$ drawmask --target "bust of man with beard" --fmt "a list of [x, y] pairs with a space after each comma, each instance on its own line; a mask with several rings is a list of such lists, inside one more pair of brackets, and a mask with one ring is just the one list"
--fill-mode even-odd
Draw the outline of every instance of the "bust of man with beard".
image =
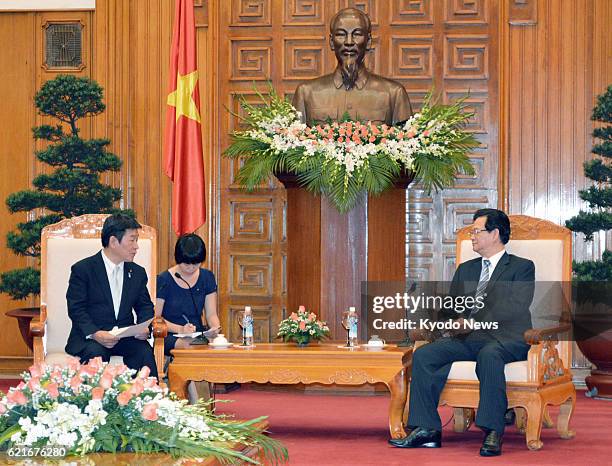
[[371, 19], [359, 9], [347, 8], [338, 12], [332, 19], [330, 25], [330, 45], [336, 56], [338, 64], [335, 72], [300, 84], [294, 94], [293, 105], [302, 115], [302, 121], [310, 126], [328, 120], [341, 120], [346, 113], [352, 121], [371, 121], [378, 124], [394, 125], [405, 121], [413, 114], [408, 95], [402, 84], [369, 72], [364, 65], [365, 56], [371, 45]]

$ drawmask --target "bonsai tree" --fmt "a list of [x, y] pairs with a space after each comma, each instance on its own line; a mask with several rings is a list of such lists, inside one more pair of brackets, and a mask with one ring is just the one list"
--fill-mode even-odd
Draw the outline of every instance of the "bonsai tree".
[[[35, 96], [35, 104], [40, 114], [57, 120], [57, 125], [43, 125], [33, 128], [34, 139], [50, 142], [45, 148], [35, 153], [38, 160], [50, 166], [52, 171], [37, 176], [32, 182], [34, 188], [13, 193], [5, 200], [10, 213], [25, 212], [36, 214], [34, 219], [18, 224], [16, 230], [7, 234], [7, 245], [17, 256], [40, 257], [41, 230], [46, 226], [66, 218], [88, 213], [110, 213], [114, 211], [113, 204], [121, 198], [121, 190], [100, 182], [99, 175], [106, 171], [119, 171], [122, 161], [115, 155], [107, 151], [110, 139], [83, 139], [80, 135], [79, 120], [100, 114], [105, 110], [102, 88], [94, 81], [69, 75], [61, 75], [45, 83]], [[17, 300], [38, 294], [40, 290], [40, 271], [33, 266], [6, 272], [0, 275], [0, 290]]]
[[[612, 85], [610, 85], [605, 93], [599, 95], [591, 119], [605, 124], [594, 130], [593, 136], [601, 141], [593, 146], [592, 153], [596, 154], [596, 158], [585, 162], [584, 167], [585, 176], [594, 181], [594, 185], [580, 192], [580, 198], [588, 203], [591, 211], [587, 212], [581, 210], [579, 214], [566, 222], [566, 226], [573, 231], [584, 233], [587, 241], [592, 240], [594, 233], [601, 230], [612, 230]], [[589, 261], [573, 264], [573, 270], [576, 279], [582, 281], [612, 281], [612, 251], [605, 250], [601, 260]]]

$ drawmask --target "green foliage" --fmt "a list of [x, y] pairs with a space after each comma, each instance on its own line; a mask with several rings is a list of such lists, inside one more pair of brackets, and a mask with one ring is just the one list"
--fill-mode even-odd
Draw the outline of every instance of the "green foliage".
[[[7, 246], [18, 255], [40, 257], [40, 235], [41, 229], [62, 219], [89, 213], [112, 213], [119, 210], [112, 206], [121, 199], [121, 190], [100, 182], [100, 174], [109, 171], [118, 172], [121, 166], [121, 159], [108, 151], [109, 139], [84, 139], [80, 137], [79, 120], [100, 114], [105, 108], [102, 88], [94, 81], [69, 75], [60, 75], [54, 79], [46, 82], [36, 95], [34, 100], [39, 113], [60, 121], [55, 125], [47, 124], [32, 128], [33, 138], [50, 143], [46, 147], [35, 152], [36, 159], [54, 169], [37, 176], [32, 182], [33, 188], [9, 194], [5, 202], [10, 213], [28, 212], [36, 214], [36, 219], [18, 224], [16, 230], [7, 234]], [[22, 273], [15, 271], [3, 274], [0, 278], [0, 291], [8, 294], [14, 299], [22, 299], [39, 292], [39, 275], [29, 268]]]
[[[584, 233], [586, 241], [591, 241], [595, 232], [612, 230], [612, 125], [612, 85], [610, 85], [604, 93], [597, 97], [597, 103], [593, 110], [591, 119], [605, 124], [593, 130], [593, 136], [601, 141], [593, 146], [592, 151], [598, 157], [584, 163], [584, 172], [586, 177], [593, 180], [595, 184], [587, 189], [580, 191], [580, 198], [587, 202], [591, 212], [580, 211], [578, 215], [565, 222], [566, 226], [573, 231]], [[591, 261], [573, 264], [573, 269], [576, 280], [612, 280], [612, 252], [604, 251], [601, 261]]]

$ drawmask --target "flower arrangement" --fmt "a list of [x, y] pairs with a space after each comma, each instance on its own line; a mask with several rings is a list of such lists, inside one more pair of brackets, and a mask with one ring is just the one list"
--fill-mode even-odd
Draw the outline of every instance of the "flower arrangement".
[[431, 93], [426, 97], [421, 110], [400, 126], [377, 125], [371, 122], [349, 121], [346, 115], [342, 122], [329, 121], [310, 127], [300, 122], [301, 114], [288, 102], [280, 98], [271, 87], [269, 100], [258, 94], [264, 103], [260, 107], [241, 101], [247, 116], [243, 118], [247, 127], [245, 131], [235, 131], [232, 135], [232, 143], [223, 155], [232, 158], [245, 158], [235, 181], [252, 191], [274, 173], [289, 172], [297, 174], [299, 183], [312, 192], [328, 196], [340, 212], [346, 212], [354, 206], [360, 193], [364, 191], [373, 194], [379, 194], [391, 186], [393, 182], [403, 171], [412, 172], [427, 191], [452, 186], [457, 173], [474, 174], [473, 168], [469, 161], [468, 152], [479, 145], [473, 134], [465, 131], [464, 126], [473, 113], [465, 112], [462, 99], [450, 105], [434, 104]]
[[283, 341], [294, 341], [299, 345], [306, 345], [312, 340], [318, 340], [327, 337], [330, 332], [329, 328], [325, 322], [318, 320], [315, 314], [306, 310], [304, 306], [299, 306], [298, 312], [292, 312], [290, 316], [279, 323], [279, 330], [277, 336], [283, 338]]
[[205, 402], [190, 406], [158, 385], [156, 379], [149, 376], [149, 369], [145, 367], [134, 377], [136, 372], [123, 365], [109, 365], [97, 357], [82, 366], [76, 358], [71, 358], [66, 366], [33, 365], [23, 376], [23, 381], [4, 395], [0, 392], [0, 449], [19, 447], [46, 447], [51, 445], [68, 455], [83, 455], [90, 452], [113, 452], [124, 451], [147, 452], [165, 452], [175, 456], [203, 457], [211, 455], [226, 463], [257, 463], [257, 461], [229, 448], [228, 443], [260, 446], [269, 462], [287, 460], [287, 452], [278, 442], [267, 437], [253, 426], [263, 418], [240, 422], [212, 414]]

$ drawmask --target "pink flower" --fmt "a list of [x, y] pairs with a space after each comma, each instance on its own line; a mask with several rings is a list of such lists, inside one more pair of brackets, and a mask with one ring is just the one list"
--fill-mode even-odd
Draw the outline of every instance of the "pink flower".
[[20, 405], [24, 405], [28, 402], [27, 398], [24, 393], [20, 390], [14, 390], [9, 392], [6, 396], [7, 400], [12, 403]]
[[140, 379], [136, 379], [133, 383], [131, 388], [130, 391], [132, 395], [137, 396], [141, 394], [144, 390], [144, 384], [142, 380]]
[[0, 403], [0, 415], [1, 415], [7, 412], [7, 408], [5, 404], [4, 403]]
[[71, 371], [76, 371], [78, 370], [80, 365], [80, 361], [78, 357], [68, 356], [66, 359], [66, 364]]
[[82, 383], [82, 378], [78, 374], [71, 378], [70, 383], [70, 387], [74, 390], [78, 389]]
[[371, 136], [368, 140], [370, 143], [374, 143], [376, 139], [374, 136]]
[[98, 373], [98, 369], [91, 365], [82, 365], [79, 371], [80, 376], [81, 375], [85, 375], [92, 376]]
[[293, 311], [291, 315], [290, 316], [290, 317], [293, 321], [297, 321], [298, 319], [298, 315], [294, 312]]
[[117, 397], [117, 401], [120, 406], [124, 406], [128, 404], [132, 397], [131, 391], [127, 390], [120, 393]]
[[424, 136], [426, 137], [430, 135], [430, 131], [429, 130], [425, 130], [423, 133]]
[[142, 378], [146, 378], [149, 377], [150, 373], [150, 370], [148, 366], [145, 366], [139, 371], [138, 376], [138, 377]]
[[104, 389], [101, 387], [96, 387], [91, 390], [91, 394], [92, 400], [102, 400], [102, 399], [104, 395]]
[[343, 137], [339, 137], [338, 140], [338, 142], [342, 143], [343, 141], [344, 143], [344, 139]]
[[300, 330], [305, 330], [306, 328], [306, 322], [302, 321], [300, 321], [299, 326]]
[[104, 374], [99, 380], [99, 384], [102, 388], [107, 389], [111, 388], [113, 380], [113, 379], [112, 375], [108, 374]]
[[152, 388], [157, 386], [157, 382], [156, 382], [155, 378], [147, 378], [144, 382], [144, 387], [147, 388]]
[[414, 130], [410, 130], [407, 134], [407, 137], [410, 138], [414, 138], [414, 137], [416, 134]]
[[29, 371], [32, 377], [34, 378], [34, 377], [38, 378], [40, 377], [42, 373], [42, 369], [40, 365], [41, 364], [35, 364], [31, 366], [30, 365]]
[[56, 383], [49, 383], [43, 388], [45, 388], [51, 397], [52, 398], [57, 398], [59, 395], [58, 384]]
[[17, 390], [21, 390], [26, 387], [26, 385], [22, 380], [16, 387]]
[[143, 406], [142, 416], [145, 420], [154, 421], [158, 419], [157, 410], [158, 405], [155, 403], [148, 403]]
[[27, 387], [32, 391], [34, 391], [38, 388], [40, 387], [40, 379], [37, 377], [32, 377], [28, 383], [27, 382]]

